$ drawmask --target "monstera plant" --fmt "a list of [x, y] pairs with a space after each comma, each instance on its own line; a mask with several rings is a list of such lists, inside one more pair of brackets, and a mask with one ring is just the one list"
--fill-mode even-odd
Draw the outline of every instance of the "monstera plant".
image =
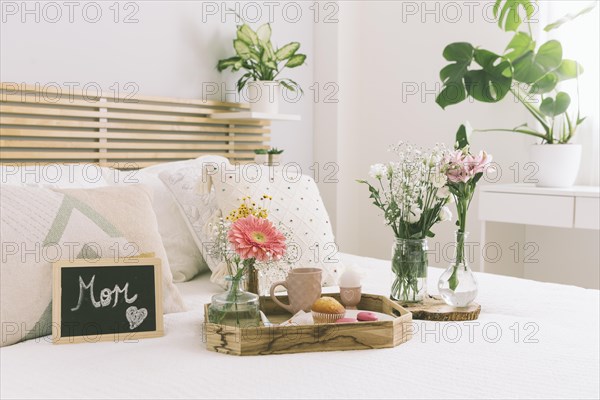
[[233, 41], [233, 45], [236, 55], [226, 59], [218, 60], [217, 69], [221, 72], [229, 68], [234, 72], [241, 70], [246, 71], [237, 82], [237, 89], [240, 93], [249, 81], [262, 81], [277, 82], [290, 91], [301, 90], [298, 84], [290, 78], [276, 79], [285, 68], [295, 68], [304, 64], [307, 56], [296, 52], [300, 49], [300, 43], [296, 42], [289, 43], [279, 48], [275, 49], [271, 42], [272, 29], [270, 24], [261, 25], [255, 32], [249, 25], [245, 23], [237, 27], [236, 37]]
[[[561, 42], [551, 39], [539, 45], [534, 38], [529, 20], [536, 9], [534, 0], [496, 0], [492, 11], [500, 28], [508, 32], [516, 32], [501, 54], [465, 42], [453, 43], [444, 48], [443, 57], [450, 63], [439, 72], [444, 86], [435, 101], [443, 108], [459, 103], [470, 97], [480, 102], [493, 103], [499, 102], [510, 92], [539, 123], [539, 127], [533, 127], [526, 124], [510, 129], [486, 129], [492, 131], [511, 131], [534, 136], [548, 144], [569, 142], [584, 119], [579, 112], [579, 106], [576, 113], [570, 115], [571, 95], [559, 89], [560, 82], [578, 78], [583, 71], [582, 67], [576, 60], [564, 59]], [[592, 10], [594, 4], [574, 14], [566, 16], [544, 28], [548, 32]], [[522, 14], [527, 16], [525, 21], [521, 18]], [[524, 24], [527, 30], [519, 30]]]
[[[477, 129], [477, 131], [509, 131], [536, 137], [542, 146], [535, 145], [530, 148], [531, 160], [538, 170], [536, 177], [538, 186], [567, 187], [572, 186], [577, 177], [581, 158], [581, 145], [569, 143], [584, 120], [579, 111], [579, 100], [575, 113], [571, 109], [571, 95], [560, 88], [561, 82], [577, 78], [584, 72], [582, 66], [574, 60], [563, 58], [562, 44], [557, 40], [549, 40], [539, 44], [534, 38], [529, 20], [536, 9], [535, 0], [495, 0], [493, 14], [500, 28], [507, 32], [515, 32], [503, 52], [494, 52], [466, 42], [452, 43], [444, 48], [443, 57], [450, 63], [439, 72], [444, 86], [435, 101], [443, 108], [459, 103], [469, 98], [486, 103], [497, 103], [510, 93], [538, 121], [533, 127], [525, 123], [512, 128]], [[595, 3], [578, 12], [564, 17], [544, 28], [548, 32], [592, 10]], [[520, 15], [526, 16], [525, 22]], [[580, 89], [577, 84], [577, 96]]]

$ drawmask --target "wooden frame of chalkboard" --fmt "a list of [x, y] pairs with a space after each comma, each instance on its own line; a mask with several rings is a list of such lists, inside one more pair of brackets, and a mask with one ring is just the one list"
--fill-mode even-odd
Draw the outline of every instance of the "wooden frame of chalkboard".
[[129, 257], [122, 259], [102, 259], [94, 261], [78, 260], [64, 260], [53, 263], [53, 297], [52, 312], [53, 328], [52, 339], [55, 344], [107, 341], [133, 341], [138, 339], [164, 336], [162, 300], [162, 285], [161, 262], [159, 258]]

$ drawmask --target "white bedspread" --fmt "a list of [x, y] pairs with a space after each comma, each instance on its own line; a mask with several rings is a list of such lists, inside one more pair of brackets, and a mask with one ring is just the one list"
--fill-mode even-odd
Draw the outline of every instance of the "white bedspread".
[[[479, 274], [480, 292], [477, 301], [483, 306], [479, 321], [460, 323], [415, 322], [416, 334], [412, 341], [392, 349], [247, 357], [236, 357], [207, 351], [201, 337], [203, 315], [202, 306], [219, 288], [209, 282], [207, 276], [178, 285], [191, 311], [164, 317], [166, 334], [163, 338], [141, 340], [137, 343], [102, 343], [67, 345], [53, 345], [44, 339], [30, 341], [1, 349], [1, 398], [8, 398], [385, 398], [599, 398], [599, 291], [484, 274]], [[389, 262], [343, 255], [344, 263], [357, 263], [369, 273], [364, 286], [364, 292], [388, 294]], [[430, 288], [434, 288], [440, 269], [429, 270]]]

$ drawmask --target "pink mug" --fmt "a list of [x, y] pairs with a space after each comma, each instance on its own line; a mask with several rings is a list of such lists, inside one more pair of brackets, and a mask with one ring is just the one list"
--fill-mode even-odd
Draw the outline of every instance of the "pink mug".
[[[293, 314], [301, 310], [309, 312], [313, 303], [321, 297], [321, 283], [322, 271], [318, 268], [297, 268], [289, 271], [285, 281], [275, 282], [270, 289], [270, 295], [274, 303], [278, 305]], [[275, 290], [278, 286], [282, 286], [286, 288], [288, 292], [289, 305], [282, 303], [275, 295]]]

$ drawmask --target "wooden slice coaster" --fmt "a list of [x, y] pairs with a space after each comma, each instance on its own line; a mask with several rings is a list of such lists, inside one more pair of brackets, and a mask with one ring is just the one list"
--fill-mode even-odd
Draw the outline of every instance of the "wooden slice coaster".
[[476, 320], [480, 313], [482, 307], [478, 304], [473, 302], [466, 307], [453, 307], [448, 305], [438, 296], [432, 296], [428, 295], [422, 303], [401, 303], [402, 307], [411, 312], [414, 320], [448, 321], [465, 321]]

